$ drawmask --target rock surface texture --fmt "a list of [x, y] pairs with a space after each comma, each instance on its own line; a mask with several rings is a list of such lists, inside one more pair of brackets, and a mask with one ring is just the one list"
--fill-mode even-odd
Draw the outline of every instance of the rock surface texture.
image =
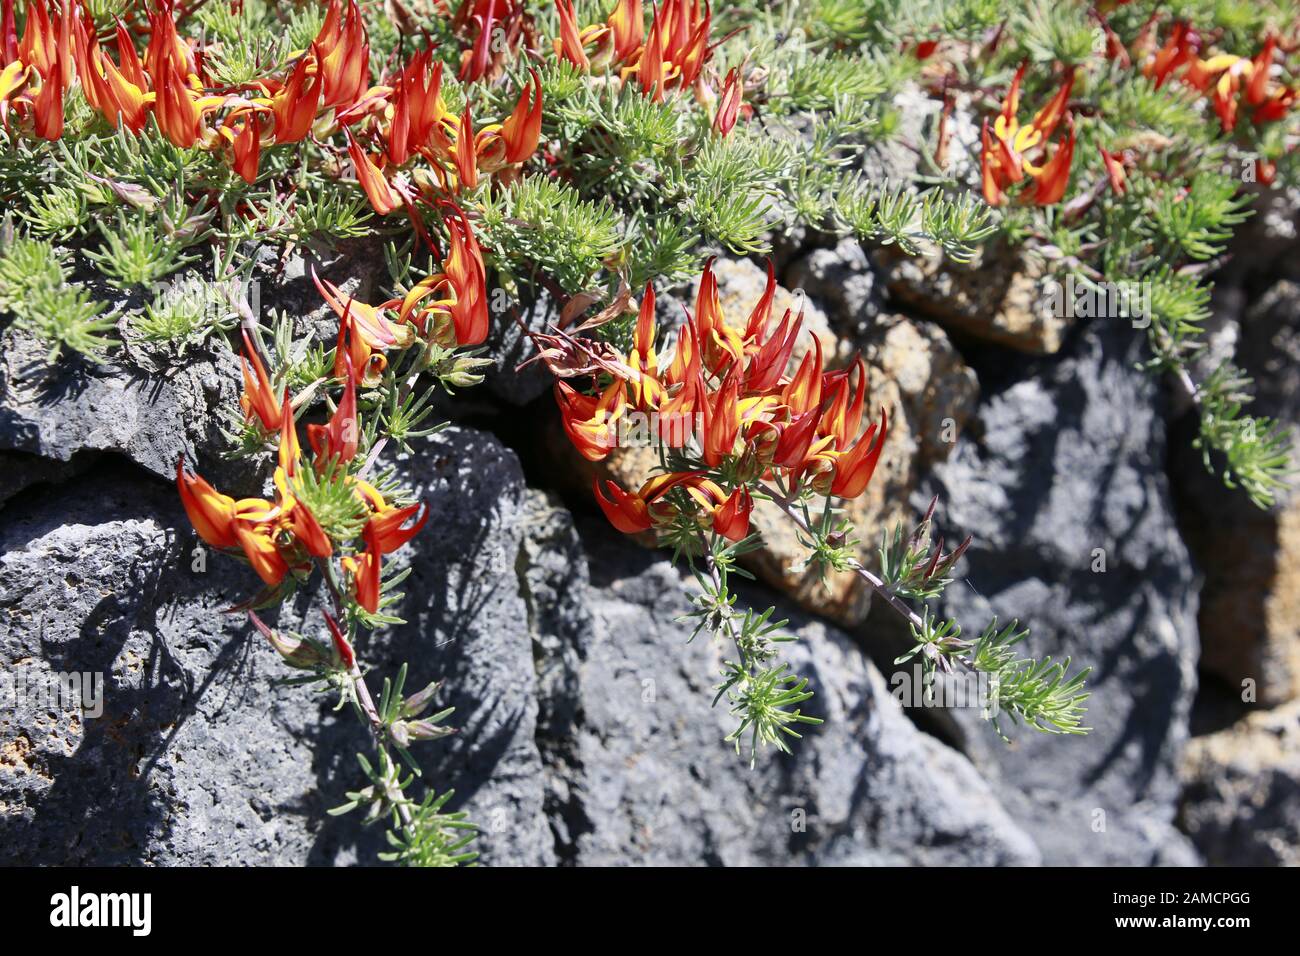
[[[1167, 421], [1186, 422], [1160, 381], [1134, 368], [1144, 357], [1141, 335], [1122, 322], [1056, 320], [1032, 267], [991, 253], [963, 270], [837, 243], [788, 247], [776, 309], [801, 306], [829, 361], [843, 366], [859, 351], [868, 369], [872, 407], [889, 412], [892, 433], [871, 490], [852, 506], [862, 560], [873, 565], [882, 529], [915, 520], [937, 493], [939, 534], [975, 539], [940, 607], [974, 637], [992, 617], [1030, 626], [1029, 652], [1092, 667], [1087, 737], [1049, 737], [1002, 721], [1013, 743], [1004, 745], [975, 708], [902, 707], [894, 658], [908, 642], [895, 617], [850, 577], [824, 590], [795, 562], [802, 552], [784, 520], [760, 508], [754, 522], [770, 536], [751, 564], [760, 579], [741, 598], [790, 619], [787, 657], [816, 693], [806, 710], [825, 718], [790, 754], [734, 752], [727, 706], [710, 706], [725, 648], [682, 625], [695, 585], [666, 555], [613, 532], [592, 508], [589, 474], [568, 451], [540, 368], [519, 379], [510, 370], [528, 354], [518, 328], [497, 331], [486, 385], [459, 393], [447, 409], [461, 421], [396, 459], [397, 476], [430, 505], [429, 526], [393, 559], [411, 571], [394, 611], [406, 620], [359, 647], [377, 683], [409, 661], [409, 688], [435, 681], [460, 733], [418, 749], [427, 778], [484, 828], [477, 846], [486, 865], [730, 864], [1300, 864], [1300, 650], [1300, 520], [1293, 497], [1264, 514], [1225, 493]], [[170, 482], [182, 454], [221, 489], [258, 494], [268, 475], [223, 458], [223, 426], [238, 407], [239, 363], [222, 342], [193, 353], [172, 372], [127, 349], [100, 367], [44, 362], [42, 350], [15, 329], [0, 327], [0, 864], [373, 864], [384, 839], [355, 816], [325, 814], [364, 782], [356, 758], [370, 743], [353, 716], [305, 688], [277, 685], [290, 672], [241, 615], [222, 613], [256, 589], [249, 567], [199, 546]], [[1244, 278], [1224, 294], [1241, 307], [1223, 323], [1221, 346], [1260, 380], [1260, 411], [1297, 424], [1297, 280]], [[293, 260], [266, 289], [267, 300], [325, 331], [335, 327], [309, 283], [310, 263]], [[764, 269], [747, 259], [717, 263], [723, 307], [740, 322], [763, 289]], [[364, 299], [385, 285], [379, 266], [358, 249], [314, 266]], [[282, 627], [320, 635], [320, 594], [300, 593], [268, 617]], [[1236, 690], [1249, 677], [1260, 698], [1206, 727], [1207, 686]], [[615, 456], [604, 471], [633, 486], [645, 478], [647, 458]], [[689, 289], [660, 297], [661, 324], [679, 322]], [[545, 328], [555, 308], [544, 303], [521, 317], [526, 328]], [[921, 142], [935, 115], [907, 116]], [[1267, 261], [1287, 262], [1285, 229]]]
[[[405, 555], [412, 570], [399, 611], [409, 622], [363, 650], [381, 674], [408, 660], [415, 683], [442, 679], [462, 732], [449, 743], [428, 745], [424, 762], [429, 778], [455, 786], [458, 800], [483, 824], [482, 859], [491, 864], [779, 862], [1035, 863], [1039, 853], [966, 759], [914, 728], [889, 695], [880, 676], [847, 636], [817, 622], [796, 619], [797, 665], [812, 677], [830, 724], [791, 760], [762, 753], [755, 772], [724, 744], [725, 714], [708, 706], [720, 649], [703, 640], [689, 645], [676, 619], [688, 604], [683, 578], [660, 555], [644, 552], [598, 525], [578, 536], [568, 514], [526, 487], [514, 456], [491, 437], [453, 428], [400, 466], [432, 507], [439, 546]], [[196, 572], [193, 537], [169, 488], [121, 463], [82, 477], [93, 487], [47, 486], [23, 496], [0, 537], [0, 610], [5, 624], [0, 656], [31, 687], [48, 686], [52, 673], [102, 673], [102, 715], [84, 717], [69, 700], [27, 700], [0, 723], [0, 826], [5, 863], [341, 863], [372, 860], [379, 834], [323, 813], [360, 779], [352, 755], [366, 745], [350, 714], [338, 714], [303, 689], [272, 686], [284, 672], [273, 652], [237, 617], [219, 613], [249, 588], [249, 571], [215, 554]], [[278, 623], [316, 632], [320, 622], [297, 620], [291, 604]]]
[[976, 536], [964, 562], [967, 581], [946, 591], [943, 610], [976, 634], [994, 616], [1005, 623], [1016, 617], [1030, 625], [1033, 655], [1048, 654], [1092, 666], [1087, 737], [1056, 738], [1009, 726], [1015, 743], [1004, 747], [971, 711], [954, 711], [955, 733], [1016, 819], [1025, 825], [1051, 864], [1182, 862], [1194, 860], [1186, 840], [1172, 828], [1179, 792], [1177, 771], [1196, 683], [1196, 581], [1174, 522], [1164, 470], [1164, 433], [1157, 385], [1133, 367], [1138, 343], [1126, 328], [1094, 325], [1077, 336], [1060, 360], [1028, 371], [984, 402], [977, 420], [913, 503], [922, 507], [933, 493], [941, 494], [943, 526]]

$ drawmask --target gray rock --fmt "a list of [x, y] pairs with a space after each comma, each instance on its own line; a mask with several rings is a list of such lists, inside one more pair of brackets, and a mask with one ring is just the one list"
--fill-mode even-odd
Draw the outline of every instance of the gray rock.
[[832, 249], [815, 249], [791, 266], [784, 283], [791, 290], [802, 290], [825, 309], [835, 335], [855, 341], [867, 335], [882, 310], [883, 296], [861, 243], [852, 238], [842, 240]]
[[[1087, 737], [1058, 738], [1019, 728], [1012, 746], [1004, 746], [970, 710], [954, 711], [951, 731], [987, 778], [1011, 814], [1034, 837], [1049, 864], [1143, 864], [1194, 861], [1186, 841], [1171, 827], [1178, 795], [1176, 765], [1188, 736], [1188, 714], [1196, 686], [1196, 583], [1172, 514], [1164, 468], [1165, 436], [1157, 384], [1134, 367], [1141, 340], [1123, 325], [1094, 322], [1080, 334], [1060, 363], [1041, 363], [987, 401], [952, 455], [913, 499], [918, 508], [939, 492], [943, 533], [973, 533], [975, 540], [959, 573], [969, 581], [949, 587], [941, 609], [976, 634], [994, 614], [1004, 623], [1016, 617], [1030, 625], [1029, 654], [1072, 657], [1076, 666], [1092, 666]], [[1105, 573], [1092, 570], [1104, 555]]]
[[527, 332], [552, 334], [559, 321], [559, 309], [554, 299], [543, 290], [538, 290], [534, 300], [519, 306], [517, 322], [514, 318], [515, 312], [510, 310], [505, 316], [498, 316], [487, 341], [487, 355], [494, 363], [485, 376], [485, 384], [494, 396], [516, 406], [526, 405], [550, 389], [554, 378], [542, 363], [536, 361], [518, 373], [516, 367], [536, 355], [536, 350]]
[[[690, 645], [677, 618], [688, 603], [682, 577], [659, 554], [648, 554], [601, 525], [579, 539], [567, 514], [526, 489], [515, 456], [486, 435], [452, 427], [397, 467], [433, 509], [428, 530], [396, 558], [412, 569], [397, 610], [409, 623], [372, 636], [359, 649], [377, 681], [408, 660], [412, 687], [445, 679], [440, 701], [457, 707], [458, 736], [419, 749], [427, 780], [457, 790], [456, 802], [485, 827], [478, 845], [487, 864], [650, 862], [929, 862], [1034, 863], [1038, 854], [964, 758], [916, 730], [889, 696], [879, 675], [845, 635], [800, 617], [792, 625], [804, 640], [791, 657], [814, 680], [827, 725], [808, 735], [795, 758], [764, 754], [754, 772], [724, 744], [725, 714], [708, 706], [720, 649], [703, 638]], [[102, 716], [83, 716], [69, 699], [5, 709], [0, 719], [0, 855], [4, 863], [331, 864], [373, 861], [381, 837], [353, 816], [325, 816], [361, 778], [353, 755], [369, 745], [353, 716], [302, 689], [272, 686], [287, 670], [240, 618], [219, 612], [249, 593], [255, 579], [239, 562], [215, 554], [196, 572], [194, 540], [171, 488], [116, 459], [105, 459], [71, 483], [12, 500], [0, 536], [0, 659], [39, 686], [53, 673], [103, 674]], [[318, 595], [301, 594], [279, 610], [278, 624], [319, 634]]]
[[[722, 739], [733, 729], [724, 707], [709, 707], [724, 649], [704, 636], [686, 644], [688, 633], [678, 619], [689, 607], [689, 592], [664, 555], [636, 549], [601, 524], [585, 525], [580, 540], [566, 529], [567, 515], [539, 505], [533, 525], [546, 547], [526, 547], [529, 592], [566, 612], [535, 617], [542, 689], [563, 688], [562, 696], [544, 693], [541, 745], [547, 766], [548, 803], [559, 859], [583, 865], [638, 864], [1033, 864], [1039, 859], [1035, 846], [1005, 813], [966, 760], [910, 725], [875, 669], [846, 635], [782, 606], [777, 610], [800, 639], [787, 657], [817, 692], [808, 711], [826, 717], [826, 725], [809, 729], [790, 756], [760, 752], [755, 770]], [[756, 593], [752, 601], [767, 604], [769, 597]]]
[[[896, 93], [891, 104], [897, 116], [898, 126], [893, 136], [869, 146], [863, 157], [862, 169], [869, 183], [911, 183], [920, 175], [933, 175], [934, 161], [944, 104], [942, 99], [914, 86], [908, 86]], [[947, 122], [948, 144], [945, 167], [942, 172], [958, 183], [973, 187], [978, 185], [980, 145], [980, 127], [969, 95], [955, 93], [954, 108]], [[923, 166], [922, 153], [928, 156]]]
[[[247, 570], [213, 556], [204, 575], [190, 573], [192, 536], [176, 503], [140, 475], [109, 463], [96, 469], [87, 493], [61, 488], [18, 517], [7, 508], [0, 543], [0, 660], [26, 691], [0, 713], [0, 856], [6, 864], [272, 863], [309, 858], [318, 837], [323, 812], [337, 795], [318, 791], [313, 740], [319, 708], [273, 693], [268, 682], [282, 670], [269, 648], [251, 640], [239, 620], [219, 613], [249, 586]], [[40, 694], [59, 673], [99, 674], [103, 714], [83, 717], [72, 699], [46, 700]]]
[[163, 375], [151, 375], [120, 353], [99, 366], [68, 355], [52, 364], [46, 361], [45, 348], [29, 334], [11, 326], [0, 337], [0, 451], [19, 452], [56, 462], [70, 462], [86, 453], [105, 452], [123, 455], [159, 477], [171, 478], [182, 451], [192, 459], [202, 450], [219, 446], [222, 421], [219, 409], [233, 407], [240, 379], [237, 363], [226, 344], [217, 342]]
[[[194, 537], [172, 489], [111, 463], [13, 514], [7, 509], [0, 544], [0, 658], [42, 687], [51, 671], [103, 674], [103, 715], [84, 719], [68, 701], [5, 710], [0, 717], [0, 859], [10, 863], [259, 864], [373, 862], [381, 834], [360, 829], [358, 818], [324, 816], [363, 780], [354, 755], [370, 748], [351, 712], [339, 713], [304, 689], [271, 686], [289, 672], [241, 618], [220, 611], [251, 594], [256, 580], [247, 568], [222, 555], [207, 555], [203, 573], [193, 571]], [[533, 742], [536, 702], [525, 608], [513, 576], [520, 532], [515, 514], [524, 486], [514, 456], [481, 434], [451, 429], [434, 437], [418, 457], [400, 463], [432, 508], [427, 550], [398, 553], [412, 570], [399, 611], [410, 623], [375, 636], [361, 651], [380, 679], [408, 660], [412, 687], [447, 679], [445, 702], [457, 706], [461, 737], [425, 747], [426, 771], [440, 789], [455, 780], [458, 803], [487, 825], [486, 862], [549, 863], [551, 839], [542, 812], [541, 765]], [[280, 610], [280, 624], [320, 634], [319, 599], [303, 594]]]
[[37, 484], [64, 481], [73, 476], [85, 467], [94, 454], [75, 456], [73, 460], [57, 461], [24, 452], [0, 450], [0, 506], [16, 495]]

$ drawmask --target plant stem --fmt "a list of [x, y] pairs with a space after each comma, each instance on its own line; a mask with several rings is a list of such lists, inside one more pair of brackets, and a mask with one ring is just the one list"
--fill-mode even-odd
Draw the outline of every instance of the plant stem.
[[[924, 622], [921, 616], [899, 597], [883, 579], [854, 560], [850, 569], [870, 585], [873, 590], [894, 610], [909, 621], [919, 631], [924, 632]], [[764, 484], [763, 491], [772, 499], [803, 533], [812, 538], [816, 537], [808, 523], [792, 506], [792, 502]]]
[[[348, 673], [353, 682], [357, 703], [364, 714], [377, 750], [387, 753], [386, 736], [384, 725], [356, 658], [354, 643], [353, 652], [353, 664]], [[337, 620], [344, 621], [341, 589], [335, 577], [333, 566], [329, 559], [317, 559], [329, 589]], [[413, 821], [408, 806], [403, 802], [395, 802], [394, 806], [404, 829], [410, 829]]]
[[[712, 544], [707, 535], [701, 530], [700, 536], [704, 546], [704, 553], [717, 600], [726, 603], [726, 593], [713, 551]], [[722, 624], [736, 649], [739, 664], [749, 670], [749, 662], [741, 646], [729, 614], [721, 617]]]

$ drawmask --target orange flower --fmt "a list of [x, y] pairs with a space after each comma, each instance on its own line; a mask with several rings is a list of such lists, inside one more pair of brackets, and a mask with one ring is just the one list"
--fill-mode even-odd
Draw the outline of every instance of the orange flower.
[[850, 401], [849, 374], [844, 374], [829, 389], [830, 398], [819, 424], [819, 434], [834, 437], [834, 447], [842, 451], [846, 448], [860, 425], [867, 393], [867, 372], [865, 363], [858, 357], [849, 373], [856, 372], [858, 383]]
[[378, 613], [381, 591], [381, 579], [382, 557], [374, 540], [373, 532], [368, 526], [363, 536], [367, 546], [365, 550], [355, 555], [342, 558], [341, 563], [353, 581], [354, 594], [359, 605], [371, 614]]
[[1099, 147], [1100, 152], [1106, 171], [1112, 191], [1117, 195], [1123, 195], [1126, 190], [1126, 175], [1124, 167], [1124, 158], [1122, 152], [1109, 152], [1103, 147]]
[[269, 433], [274, 432], [281, 426], [281, 412], [280, 403], [272, 387], [264, 365], [246, 330], [242, 334], [244, 349], [240, 360], [244, 386], [240, 401], [246, 420], [252, 421], [254, 414], [259, 419], [264, 430]]
[[[413, 538], [423, 528], [429, 517], [428, 509], [419, 503], [401, 508], [386, 506], [375, 514], [368, 522], [368, 526], [372, 532], [375, 546], [380, 554], [388, 554], [397, 550]], [[407, 520], [417, 515], [421, 515], [412, 525], [404, 527]]]
[[887, 415], [882, 408], [879, 429], [872, 423], [853, 447], [837, 459], [835, 465], [835, 476], [830, 489], [833, 494], [845, 498], [855, 498], [864, 491], [872, 477], [887, 435]]
[[711, 13], [707, 5], [701, 18], [699, 0], [665, 0], [654, 12], [650, 32], [639, 61], [637, 72], [642, 92], [653, 95], [656, 102], [662, 102], [666, 89], [688, 87], [695, 83], [708, 55]]
[[322, 81], [320, 75], [314, 71], [314, 60], [310, 57], [302, 57], [287, 80], [271, 98], [271, 110], [275, 120], [274, 143], [279, 144], [298, 142], [306, 137], [315, 119], [322, 92]]
[[1158, 90], [1176, 70], [1186, 65], [1195, 58], [1195, 51], [1199, 44], [1199, 37], [1186, 22], [1178, 22], [1164, 45], [1143, 68], [1143, 74], [1152, 80]]
[[399, 321], [413, 322], [433, 341], [446, 345], [475, 346], [486, 340], [490, 324], [487, 304], [486, 277], [481, 251], [464, 211], [448, 203], [445, 221], [449, 238], [449, 251], [443, 263], [443, 271], [424, 278], [406, 294], [399, 309]]
[[1246, 100], [1253, 108], [1261, 105], [1267, 97], [1267, 90], [1269, 83], [1269, 75], [1273, 60], [1273, 56], [1276, 45], [1276, 38], [1270, 34], [1267, 38], [1259, 54], [1252, 60], [1250, 78], [1246, 88]]
[[325, 109], [344, 109], [358, 102], [366, 91], [369, 80], [369, 44], [356, 0], [349, 0], [346, 18], [341, 17], [339, 0], [330, 0], [322, 27], [312, 45], [319, 73], [322, 79], [322, 104]]
[[454, 156], [455, 167], [460, 187], [473, 190], [478, 184], [478, 156], [470, 108], [467, 103], [457, 127]]
[[71, 53], [66, 47], [60, 50], [60, 39], [65, 43], [67, 38], [57, 34], [52, 24], [45, 0], [36, 0], [27, 5], [27, 20], [15, 59], [19, 59], [25, 64], [38, 70], [43, 77], [50, 76], [57, 70], [62, 81], [62, 63]]
[[739, 541], [747, 535], [753, 504], [751, 494], [741, 486], [729, 495], [702, 471], [685, 471], [658, 475], [651, 478], [635, 494], [627, 492], [612, 480], [605, 480], [603, 490], [599, 479], [594, 482], [593, 489], [597, 502], [612, 525], [620, 532], [634, 534], [649, 530], [659, 521], [668, 520], [675, 509], [662, 499], [675, 488], [683, 489], [707, 526], [730, 540]]
[[249, 109], [235, 112], [227, 119], [221, 130], [223, 136], [230, 141], [234, 158], [234, 170], [250, 185], [256, 181], [260, 162], [261, 134], [260, 111]]
[[148, 90], [148, 82], [130, 37], [123, 26], [119, 23], [116, 36], [120, 68], [100, 48], [91, 26], [80, 25], [77, 41], [78, 55], [79, 74], [88, 102], [105, 116], [110, 125], [117, 126], [119, 122], [134, 133], [140, 133], [147, 119], [148, 108], [156, 96]]
[[584, 50], [584, 40], [578, 29], [572, 0], [554, 0], [560, 20], [560, 37], [555, 42], [556, 52], [564, 59], [583, 70], [590, 70], [591, 63]]
[[577, 450], [590, 461], [599, 461], [606, 458], [617, 442], [617, 424], [627, 407], [623, 383], [615, 380], [597, 399], [581, 394], [564, 382], [555, 382], [555, 393], [561, 412], [561, 421], [566, 433]]
[[543, 110], [543, 102], [541, 80], [535, 69], [530, 69], [532, 87], [525, 86], [511, 115], [502, 126], [500, 135], [505, 144], [505, 162], [509, 164], [522, 163], [532, 156], [539, 142]]
[[345, 354], [359, 371], [362, 384], [369, 386], [377, 383], [387, 364], [382, 352], [389, 347], [407, 348], [414, 340], [413, 328], [403, 322], [393, 323], [382, 314], [396, 302], [387, 302], [378, 307], [360, 302], [350, 295], [344, 303], [340, 290], [329, 281], [320, 279], [312, 269], [312, 279], [322, 296], [340, 318], [340, 328], [335, 358], [334, 375], [340, 378], [345, 377]]
[[1037, 113], [1029, 124], [1021, 126], [1017, 118], [1021, 84], [1027, 64], [1022, 64], [1015, 74], [1001, 111], [991, 126], [986, 119], [982, 131], [981, 171], [983, 196], [990, 205], [1000, 205], [1005, 201], [1007, 188], [1022, 181], [1027, 173], [1035, 182], [1034, 189], [1021, 198], [1039, 206], [1060, 201], [1068, 181], [1074, 145], [1074, 132], [1071, 125], [1065, 139], [1058, 143], [1047, 161], [1048, 141], [1058, 125], [1069, 116], [1067, 106], [1075, 75], [1072, 70], [1053, 98]]
[[733, 541], [740, 541], [748, 535], [750, 518], [753, 507], [752, 497], [747, 489], [742, 486], [735, 489], [729, 497], [713, 511], [713, 527], [716, 532]]
[[290, 531], [294, 539], [305, 547], [308, 553], [316, 557], [329, 557], [332, 553], [332, 543], [308, 508], [296, 499], [291, 492], [288, 482], [296, 475], [300, 457], [300, 447], [298, 442], [292, 405], [286, 388], [281, 405], [280, 445], [278, 451], [278, 465], [273, 479], [278, 493], [278, 504], [281, 515], [281, 527]]
[[237, 512], [236, 503], [234, 499], [217, 491], [202, 478], [186, 470], [183, 458], [177, 461], [176, 480], [182, 504], [191, 523], [202, 540], [215, 548], [226, 550], [237, 546], [237, 539], [234, 528]]
[[44, 79], [41, 87], [32, 104], [34, 127], [37, 136], [52, 141], [59, 139], [63, 132], [64, 120], [63, 83], [61, 70], [51, 66], [50, 75]]
[[177, 465], [177, 484], [183, 507], [200, 538], [213, 547], [227, 551], [240, 548], [256, 572], [268, 587], [279, 587], [291, 567], [281, 552], [277, 540], [287, 529], [284, 510], [263, 499], [245, 499], [238, 501], [218, 492], [202, 478], [189, 472], [181, 459]]
[[345, 130], [348, 146], [348, 150], [358, 181], [375, 211], [382, 216], [391, 212], [401, 205], [401, 198], [388, 181], [381, 170], [370, 158], [349, 130]]
[[354, 478], [353, 483], [360, 498], [370, 506], [372, 512], [362, 531], [362, 537], [367, 547], [363, 552], [342, 558], [341, 564], [352, 578], [357, 602], [371, 614], [378, 611], [381, 588], [382, 555], [394, 552], [414, 537], [428, 520], [428, 510], [411, 526], [403, 527], [406, 521], [418, 513], [422, 506], [417, 504], [398, 509], [388, 504], [377, 489], [362, 479]]
[[621, 532], [630, 534], [648, 530], [653, 526], [646, 501], [639, 496], [625, 492], [618, 484], [610, 480], [605, 481], [607, 495], [601, 491], [600, 482], [593, 478], [593, 489], [597, 502], [612, 525]]
[[1057, 146], [1050, 159], [1040, 170], [1031, 172], [1035, 179], [1034, 189], [1030, 195], [1030, 203], [1042, 206], [1055, 204], [1063, 198], [1068, 184], [1075, 141], [1075, 132], [1072, 121], [1068, 126], [1066, 140]]
[[330, 461], [345, 464], [353, 460], [358, 450], [359, 430], [356, 397], [356, 370], [345, 350], [342, 355], [346, 366], [346, 379], [343, 397], [326, 425], [308, 425], [308, 440], [317, 457], [318, 465]]
[[616, 62], [622, 62], [631, 58], [643, 45], [645, 26], [641, 0], [620, 0], [607, 21], [613, 37], [613, 57]]
[[727, 325], [722, 316], [717, 281], [712, 269], [713, 258], [706, 262], [697, 294], [694, 321], [704, 360], [710, 371], [716, 373], [731, 363], [742, 359], [744, 351], [741, 334]]
[[1238, 115], [1238, 98], [1243, 74], [1248, 74], [1251, 68], [1251, 61], [1239, 59], [1224, 71], [1215, 85], [1211, 98], [1211, 104], [1221, 123], [1221, 127], [1225, 133], [1231, 133], [1235, 128]]
[[703, 460], [712, 468], [718, 467], [723, 459], [731, 455], [740, 430], [741, 416], [738, 404], [741, 376], [738, 364], [733, 364], [720, 387], [713, 397], [713, 403], [703, 402], [704, 417]]
[[441, 99], [443, 64], [439, 61], [430, 72], [431, 50], [425, 49], [416, 54], [397, 79], [392, 96], [392, 116], [388, 125], [386, 138], [388, 157], [393, 165], [401, 166], [417, 151], [428, 147], [434, 129], [447, 115]]
[[[499, 32], [503, 35], [507, 32], [502, 25], [506, 20], [518, 20], [522, 11], [510, 0], [463, 0], [455, 18], [457, 28], [471, 24], [475, 25], [476, 34], [470, 49], [463, 57], [459, 78], [462, 82], [475, 82], [486, 77], [495, 60], [494, 52], [505, 54], [509, 48], [498, 50], [496, 42]], [[518, 33], [518, 26], [513, 31]]]
[[655, 296], [652, 285], [648, 282], [643, 297], [634, 334], [633, 349], [629, 355], [627, 364], [637, 371], [638, 375], [631, 383], [632, 401], [638, 408], [650, 410], [657, 409], [666, 397], [664, 387], [659, 381], [658, 360], [654, 345], [656, 329], [655, 314]]

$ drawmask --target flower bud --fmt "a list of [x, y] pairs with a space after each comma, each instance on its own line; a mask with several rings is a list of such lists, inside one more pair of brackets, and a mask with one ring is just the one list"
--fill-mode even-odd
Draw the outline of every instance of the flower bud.
[[480, 384], [485, 376], [478, 371], [494, 364], [490, 358], [474, 358], [466, 356], [460, 356], [440, 364], [437, 373], [444, 382], [454, 387], [470, 387]]
[[396, 740], [398, 728], [401, 727], [403, 735], [409, 740], [430, 740], [439, 739], [454, 734], [456, 729], [439, 725], [429, 720], [413, 720], [411, 721], [398, 721], [393, 724], [392, 729]]
[[352, 647], [332, 616], [325, 612], [324, 616], [330, 631], [335, 651], [334, 660], [335, 666], [341, 666], [344, 670], [351, 671], [355, 665], [355, 655]]
[[401, 710], [402, 717], [418, 717], [432, 703], [434, 696], [442, 684], [439, 682], [432, 682], [417, 694], [405, 698]]
[[318, 642], [310, 638], [292, 634], [284, 634], [268, 626], [250, 611], [249, 616], [257, 629], [271, 644], [289, 666], [301, 669], [317, 669], [327, 665], [332, 661], [328, 650]]

